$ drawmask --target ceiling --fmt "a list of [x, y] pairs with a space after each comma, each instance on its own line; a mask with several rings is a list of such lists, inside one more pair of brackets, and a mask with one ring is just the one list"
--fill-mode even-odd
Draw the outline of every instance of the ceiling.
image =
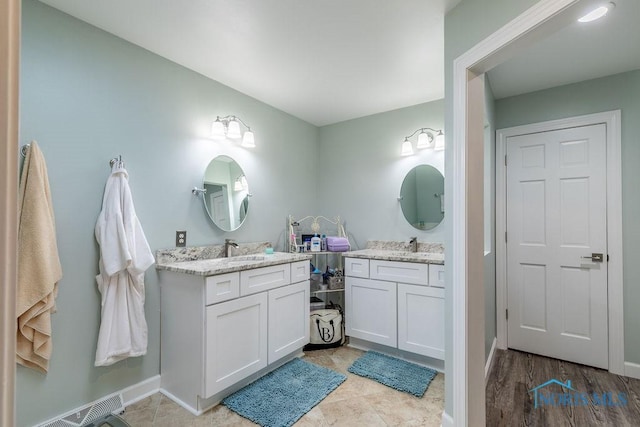
[[640, 0], [614, 0], [616, 5], [603, 19], [589, 23], [576, 22], [539, 42], [508, 61], [495, 68], [488, 73], [491, 86], [496, 99], [610, 75], [628, 71], [640, 69]]
[[[461, 0], [270, 0], [134, 0], [40, 0], [47, 4], [299, 118], [319, 126], [444, 98], [444, 14], [458, 4]], [[490, 82], [496, 99], [640, 68], [640, 26], [636, 21], [640, 14], [640, 0], [615, 0], [617, 5], [604, 19], [588, 24], [575, 23], [540, 42], [489, 72]]]
[[461, 0], [270, 0], [134, 0], [41, 0], [47, 4], [299, 118], [319, 126], [444, 98], [444, 14]]

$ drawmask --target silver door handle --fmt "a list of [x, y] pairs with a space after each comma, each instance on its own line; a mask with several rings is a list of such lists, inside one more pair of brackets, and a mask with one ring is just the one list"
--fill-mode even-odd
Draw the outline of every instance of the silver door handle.
[[603, 261], [603, 254], [601, 253], [592, 253], [592, 255], [590, 256], [583, 256], [580, 258], [585, 259], [589, 259], [593, 262], [598, 262], [602, 263]]

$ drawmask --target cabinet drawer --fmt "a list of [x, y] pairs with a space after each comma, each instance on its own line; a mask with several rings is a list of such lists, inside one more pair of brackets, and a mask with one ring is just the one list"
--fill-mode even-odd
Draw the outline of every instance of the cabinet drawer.
[[308, 260], [300, 261], [291, 263], [291, 283], [296, 283], [301, 281], [308, 280], [310, 276], [310, 264]]
[[445, 276], [444, 278], [445, 270], [444, 265], [430, 264], [429, 267], [429, 286], [444, 288], [445, 286]]
[[352, 277], [369, 278], [369, 259], [353, 258], [345, 258], [345, 275]]
[[240, 278], [238, 272], [234, 272], [230, 273], [206, 277], [206, 306], [239, 297], [240, 293]]
[[428, 264], [405, 262], [375, 260], [371, 260], [370, 265], [370, 278], [387, 281], [406, 283], [420, 285], [428, 285]]
[[240, 274], [240, 294], [243, 296], [252, 294], [279, 287], [290, 283], [291, 271], [290, 264], [283, 264], [241, 271]]

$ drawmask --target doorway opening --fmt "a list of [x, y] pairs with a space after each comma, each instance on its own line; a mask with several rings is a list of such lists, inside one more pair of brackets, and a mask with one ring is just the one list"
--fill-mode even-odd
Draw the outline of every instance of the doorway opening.
[[497, 239], [496, 278], [497, 346], [501, 349], [513, 348], [606, 369], [615, 374], [624, 374], [622, 227], [621, 142], [621, 110], [607, 112], [502, 129], [497, 132], [496, 157], [507, 161], [496, 162], [496, 234], [505, 238]]

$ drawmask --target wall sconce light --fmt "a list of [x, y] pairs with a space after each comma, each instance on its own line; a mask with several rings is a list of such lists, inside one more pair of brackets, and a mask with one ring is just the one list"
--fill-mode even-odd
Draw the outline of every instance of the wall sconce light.
[[412, 143], [409, 139], [418, 134], [416, 148], [421, 149], [425, 149], [444, 150], [444, 135], [443, 131], [426, 127], [424, 128], [419, 128], [411, 134], [405, 137], [401, 147], [401, 156], [408, 156], [414, 154]]
[[247, 191], [248, 189], [248, 183], [245, 176], [243, 175], [242, 175], [235, 180], [234, 185], [234, 191]]
[[[242, 137], [242, 141], [241, 145], [244, 147], [251, 148], [255, 147], [255, 142], [254, 135], [250, 128], [243, 120], [236, 116], [230, 116], [221, 117], [219, 115], [212, 124], [211, 131], [211, 137], [215, 140], [223, 140], [227, 138], [232, 139], [238, 139]], [[242, 134], [240, 125], [242, 124], [247, 130]]]

